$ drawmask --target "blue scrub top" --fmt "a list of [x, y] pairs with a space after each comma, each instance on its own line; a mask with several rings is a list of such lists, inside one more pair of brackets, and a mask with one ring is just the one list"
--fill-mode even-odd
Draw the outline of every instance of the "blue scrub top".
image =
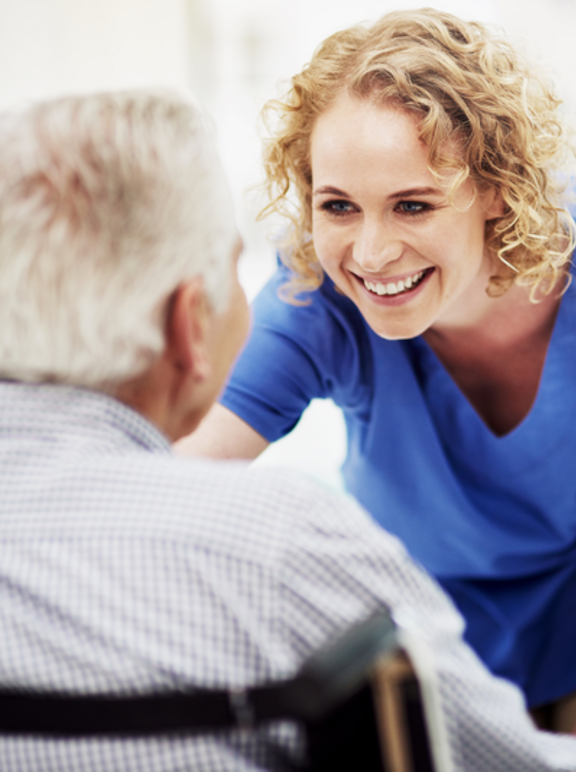
[[343, 409], [348, 433], [348, 454], [342, 470], [347, 488], [381, 525], [402, 539], [413, 556], [431, 572], [450, 594], [467, 621], [466, 638], [492, 671], [513, 681], [523, 689], [530, 705], [539, 705], [576, 690], [576, 431], [576, 286], [572, 285], [562, 299], [535, 404], [523, 422], [505, 437], [497, 437], [488, 429], [423, 339], [387, 341], [373, 333], [351, 300], [337, 292], [329, 279], [311, 296], [309, 306], [294, 306], [278, 300], [277, 290], [289, 277], [281, 268], [254, 302], [255, 328], [221, 401], [271, 442], [292, 430], [311, 398], [331, 398]]

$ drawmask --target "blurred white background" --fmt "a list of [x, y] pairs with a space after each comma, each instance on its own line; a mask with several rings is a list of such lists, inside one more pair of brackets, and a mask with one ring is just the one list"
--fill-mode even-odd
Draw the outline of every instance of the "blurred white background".
[[[257, 0], [0, 0], [0, 107], [71, 92], [132, 87], [169, 87], [194, 91], [215, 118], [220, 148], [237, 204], [238, 221], [246, 246], [241, 265], [241, 277], [250, 298], [274, 271], [274, 250], [269, 240], [274, 224], [254, 220], [262, 201], [246, 190], [261, 181], [258, 117], [263, 101], [278, 94], [280, 86], [302, 67], [320, 41], [335, 30], [364, 20], [373, 20], [391, 10], [431, 5], [469, 19], [476, 19], [504, 27], [513, 40], [532, 51], [553, 74], [569, 115], [576, 113], [574, 33], [576, 26], [576, 0], [444, 0], [430, 3], [399, 0]], [[293, 433], [272, 447], [256, 463], [291, 465], [305, 470], [333, 486], [339, 486], [338, 468], [344, 456], [345, 434], [341, 414], [331, 403], [313, 403]]]

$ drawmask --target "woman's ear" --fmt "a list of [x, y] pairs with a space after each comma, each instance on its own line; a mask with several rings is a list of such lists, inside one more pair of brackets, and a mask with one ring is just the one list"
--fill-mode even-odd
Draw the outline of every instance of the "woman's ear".
[[484, 200], [484, 209], [487, 221], [503, 216], [505, 212], [505, 204], [500, 189], [494, 188], [490, 188], [483, 194]]
[[209, 345], [209, 332], [212, 313], [200, 278], [195, 278], [183, 284], [174, 292], [169, 305], [166, 323], [166, 344], [165, 355], [172, 366], [180, 375], [191, 378], [194, 383], [201, 383], [211, 376], [211, 361]]

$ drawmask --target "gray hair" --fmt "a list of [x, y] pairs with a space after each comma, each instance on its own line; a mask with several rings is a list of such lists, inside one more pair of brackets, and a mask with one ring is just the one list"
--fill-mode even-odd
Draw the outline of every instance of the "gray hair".
[[229, 193], [202, 110], [180, 96], [143, 92], [128, 92], [62, 98], [0, 117], [0, 377], [31, 381], [53, 381], [98, 388], [111, 387], [141, 373], [163, 351], [166, 309], [171, 295], [184, 280], [201, 276], [207, 296], [216, 314], [225, 309], [228, 302], [231, 254], [237, 235]]

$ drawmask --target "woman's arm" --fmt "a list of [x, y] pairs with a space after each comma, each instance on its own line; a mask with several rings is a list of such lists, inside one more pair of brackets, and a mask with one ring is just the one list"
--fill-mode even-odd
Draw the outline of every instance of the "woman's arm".
[[291, 431], [312, 399], [330, 397], [337, 391], [342, 403], [356, 403], [367, 387], [358, 381], [365, 371], [370, 352], [363, 324], [359, 329], [355, 309], [350, 320], [350, 301], [338, 294], [329, 286], [314, 293], [308, 306], [296, 306], [285, 303], [278, 298], [278, 291], [290, 274], [281, 269], [259, 294], [253, 305], [254, 325], [246, 346], [235, 366], [227, 386], [221, 397], [222, 404], [216, 404], [193, 434], [174, 444], [176, 454], [226, 459], [231, 458], [252, 460], [265, 450], [270, 442], [281, 438]]
[[265, 438], [235, 414], [228, 409], [219, 404], [215, 404], [195, 431], [187, 437], [180, 440], [173, 446], [175, 453], [179, 455], [200, 456], [225, 459], [235, 458], [252, 460], [265, 450], [269, 443]]

